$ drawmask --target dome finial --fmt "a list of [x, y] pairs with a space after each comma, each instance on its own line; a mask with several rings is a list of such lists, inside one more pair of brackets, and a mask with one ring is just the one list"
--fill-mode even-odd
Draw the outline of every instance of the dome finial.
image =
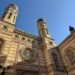
[[70, 26], [69, 27], [69, 31], [74, 31], [74, 27]]
[[46, 19], [41, 18], [40, 17], [37, 21], [37, 23], [41, 21], [47, 22], [44, 20]]
[[14, 9], [18, 14], [18, 7], [14, 4], [9, 4], [6, 8], [6, 10], [9, 10], [10, 8]]

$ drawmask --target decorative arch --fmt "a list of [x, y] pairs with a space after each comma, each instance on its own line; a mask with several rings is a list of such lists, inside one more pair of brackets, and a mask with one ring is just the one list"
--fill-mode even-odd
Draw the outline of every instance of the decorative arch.
[[8, 15], [8, 19], [10, 19], [12, 17], [13, 13], [11, 13]]
[[74, 65], [75, 63], [75, 55], [74, 48], [69, 48], [68, 50], [67, 48], [66, 54], [68, 61], [71, 65]]

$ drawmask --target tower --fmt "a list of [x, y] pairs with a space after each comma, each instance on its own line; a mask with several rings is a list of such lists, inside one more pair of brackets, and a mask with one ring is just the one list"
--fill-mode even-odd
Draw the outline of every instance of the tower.
[[50, 38], [50, 35], [49, 35], [46, 23], [44, 19], [40, 19], [37, 21], [38, 25], [39, 35], [41, 37], [46, 37]]
[[9, 4], [6, 8], [6, 9], [2, 17], [2, 21], [4, 21], [13, 25], [15, 24], [18, 13], [18, 9], [16, 5], [14, 4]]
[[39, 36], [42, 40], [43, 43], [46, 44], [47, 44], [47, 48], [49, 49], [56, 46], [54, 40], [53, 40], [48, 32], [47, 24], [45, 20], [41, 18], [42, 19], [38, 19], [37, 22], [37, 24]]
[[53, 39], [51, 38], [48, 32], [46, 21], [43, 19], [39, 19], [37, 22], [38, 31], [39, 33], [39, 37], [40, 37], [42, 42], [40, 43], [42, 43], [42, 47], [44, 51], [45, 57], [46, 62], [48, 70], [48, 75], [51, 75], [50, 70], [51, 70], [51, 66], [50, 66], [52, 62], [51, 63], [50, 54], [49, 49], [50, 51], [50, 49], [55, 47], [56, 46]]

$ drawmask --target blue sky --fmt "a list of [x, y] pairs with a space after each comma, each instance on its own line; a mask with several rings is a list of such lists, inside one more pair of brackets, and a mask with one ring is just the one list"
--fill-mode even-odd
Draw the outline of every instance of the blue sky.
[[47, 23], [49, 32], [51, 36], [55, 41], [57, 45], [61, 43], [59, 42], [62, 42], [70, 33], [68, 29], [70, 29], [67, 27], [71, 26], [75, 26], [75, 0], [0, 0], [0, 15], [1, 17], [3, 13], [5, 8], [8, 4], [13, 3], [17, 5], [19, 10], [19, 12], [16, 24], [16, 28], [17, 28], [26, 32], [36, 35], [38, 35], [37, 26], [37, 19], [41, 17], [45, 19]]

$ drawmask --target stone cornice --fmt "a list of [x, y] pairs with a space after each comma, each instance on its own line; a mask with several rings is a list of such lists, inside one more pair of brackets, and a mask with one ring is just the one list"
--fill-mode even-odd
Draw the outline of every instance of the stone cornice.
[[7, 22], [3, 20], [2, 19], [1, 17], [0, 21], [7, 23], [10, 25], [15, 26], [14, 24]]
[[59, 47], [67, 40], [72, 36], [70, 35], [64, 39], [58, 46]]
[[75, 34], [75, 29], [73, 29], [72, 31], [71, 29], [69, 36], [66, 37], [58, 46], [58, 47], [62, 46], [65, 42], [71, 38], [73, 38], [71, 40], [74, 38]]
[[22, 31], [17, 29], [14, 29], [14, 33], [15, 33], [25, 36], [35, 39], [38, 39], [38, 37], [28, 33]]

